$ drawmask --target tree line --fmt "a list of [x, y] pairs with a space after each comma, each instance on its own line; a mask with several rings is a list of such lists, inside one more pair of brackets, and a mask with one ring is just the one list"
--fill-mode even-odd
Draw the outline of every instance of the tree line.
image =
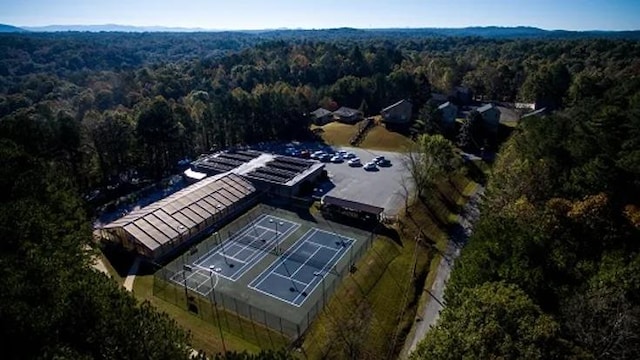
[[500, 151], [490, 177], [479, 223], [455, 264], [445, 291], [446, 306], [435, 328], [431, 330], [413, 355], [414, 359], [505, 358], [550, 359], [632, 359], [640, 357], [640, 338], [636, 335], [640, 325], [640, 278], [637, 271], [640, 264], [640, 207], [640, 79], [636, 76], [601, 88], [597, 93], [583, 92], [580, 100], [554, 115], [524, 119]]
[[[504, 148], [494, 176], [494, 184], [512, 182], [509, 186], [495, 185], [495, 219], [481, 221], [475, 238], [497, 239], [513, 230], [508, 242], [472, 240], [459, 263], [476, 263], [481, 272], [454, 270], [450, 287], [465, 295], [473, 291], [504, 294], [504, 298], [522, 297], [517, 313], [527, 313], [551, 339], [565, 326], [569, 335], [561, 339], [575, 348], [589, 349], [588, 313], [578, 309], [572, 291], [594, 299], [593, 310], [622, 305], [626, 319], [635, 319], [633, 263], [635, 228], [624, 221], [637, 219], [637, 85], [633, 81], [638, 62], [638, 43], [624, 40], [488, 40], [469, 38], [340, 37], [255, 41], [244, 35], [168, 34], [69, 34], [0, 35], [0, 214], [0, 331], [10, 358], [186, 358], [190, 337], [171, 320], [146, 304], [140, 304], [104, 276], [90, 269], [90, 221], [81, 195], [90, 190], [144, 178], [153, 180], [172, 172], [178, 160], [214, 149], [240, 144], [310, 137], [308, 113], [318, 107], [351, 106], [371, 115], [398, 99], [409, 98], [418, 110], [427, 104], [432, 91], [447, 93], [455, 85], [470, 85], [480, 98], [529, 101], [548, 98], [569, 109], [559, 115], [523, 126]], [[425, 186], [458, 166], [452, 159], [434, 163], [423, 178]], [[422, 148], [451, 154], [450, 144], [441, 138], [420, 142]], [[599, 284], [614, 283], [626, 279], [602, 305]], [[447, 294], [450, 312], [463, 299]], [[476, 296], [478, 302], [464, 307], [484, 306], [489, 297]], [[491, 283], [488, 288], [473, 288], [474, 281]], [[564, 323], [564, 318], [580, 320], [574, 324]], [[550, 273], [559, 277], [547, 282]]]

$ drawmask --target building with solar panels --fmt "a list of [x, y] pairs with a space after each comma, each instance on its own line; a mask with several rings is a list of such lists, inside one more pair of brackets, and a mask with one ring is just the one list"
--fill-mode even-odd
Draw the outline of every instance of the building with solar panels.
[[171, 253], [182, 244], [187, 242], [210, 229], [231, 220], [238, 214], [243, 212], [257, 202], [258, 194], [255, 186], [245, 178], [234, 173], [229, 172], [206, 178], [163, 199], [143, 208], [136, 210], [121, 218], [97, 230], [100, 237], [105, 241], [119, 244], [126, 249], [135, 251], [139, 254], [152, 259], [159, 259]]
[[317, 161], [304, 159], [288, 156], [277, 155], [249, 150], [245, 151], [221, 152], [201, 158], [194, 162], [190, 170], [198, 173], [212, 175], [228, 172], [235, 173], [244, 177], [250, 181], [260, 190], [272, 194], [287, 197], [297, 196], [305, 186], [309, 187], [320, 177], [325, 165]]

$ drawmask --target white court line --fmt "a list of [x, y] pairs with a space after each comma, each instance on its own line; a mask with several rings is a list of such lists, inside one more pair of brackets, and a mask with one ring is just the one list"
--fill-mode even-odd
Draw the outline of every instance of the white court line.
[[[322, 272], [322, 276], [324, 279], [324, 275], [326, 270], [327, 265], [332, 264], [336, 264], [337, 262], [334, 263], [333, 260], [339, 253], [340, 255], [340, 250], [336, 251], [335, 249], [333, 256], [325, 264], [320, 271]], [[302, 292], [306, 292], [307, 288], [314, 282], [312, 281], [313, 282], [309, 283], [293, 301], [295, 303], [297, 299], [301, 296], [302, 296]], [[312, 293], [315, 289], [317, 286], [317, 282], [316, 285], [306, 294], [308, 295]], [[322, 280], [321, 278], [319, 282], [323, 281]], [[345, 250], [345, 252], [343, 254], [347, 252]]]
[[293, 279], [298, 272], [312, 259], [316, 256], [315, 255], [322, 249], [319, 247], [317, 247], [315, 251], [303, 262], [301, 266], [296, 269], [293, 274], [292, 274], [289, 276]]
[[[211, 257], [218, 253], [220, 249], [223, 249], [223, 253], [226, 245], [225, 242], [232, 242], [235, 237], [246, 234], [247, 232], [251, 230], [250, 226], [246, 224], [245, 228], [242, 228], [240, 234], [234, 234], [233, 238], [229, 238], [210, 250], [200, 258], [193, 263], [197, 265], [207, 261]], [[267, 215], [263, 214], [256, 219], [258, 219]]]
[[[254, 282], [262, 276], [269, 271], [269, 273], [275, 272], [275, 268], [291, 257], [298, 249], [304, 245], [307, 239], [312, 237], [310, 236], [316, 233], [318, 229], [312, 228], [307, 231], [297, 242], [291, 250], [289, 250], [289, 254], [284, 258], [281, 258], [279, 263], [277, 259], [254, 279]], [[253, 281], [248, 287], [256, 287], [260, 286], [263, 281], [269, 276], [266, 274], [265, 278], [261, 279], [257, 284], [253, 285]], [[278, 263], [278, 265], [274, 264]]]
[[[347, 247], [343, 247], [337, 250], [334, 248], [323, 246], [334, 251], [334, 254], [330, 260], [321, 270], [322, 276], [315, 284], [312, 289], [307, 292], [308, 296], [313, 293], [318, 286], [321, 284], [328, 273], [326, 270], [328, 264], [332, 264], [334, 266], [339, 263], [344, 256], [357, 240], [348, 237], [340, 236], [335, 233], [315, 228], [314, 228], [307, 231], [298, 241], [289, 254], [286, 259], [301, 247], [304, 243], [308, 242], [315, 243], [315, 245], [322, 245], [309, 240], [315, 233], [320, 232], [337, 236], [349, 244]], [[299, 304], [285, 299], [271, 293], [258, 288], [263, 281], [272, 274], [284, 277], [284, 276], [274, 271], [281, 264], [274, 262], [266, 269], [256, 277], [253, 282], [248, 285], [248, 287], [265, 295], [297, 307], [301, 307], [304, 302], [304, 300]], [[313, 284], [313, 279], [302, 291], [306, 291], [307, 287]], [[256, 280], [260, 279], [264, 275], [266, 275], [257, 284], [253, 285]], [[297, 300], [301, 295], [301, 293], [295, 297], [293, 301]], [[336, 255], [341, 254], [337, 260], [333, 261]], [[265, 274], [269, 270], [269, 274]], [[296, 281], [294, 278], [290, 280]]]
[[[339, 248], [329, 246], [315, 242], [314, 241], [308, 240], [308, 243], [310, 243], [322, 248], [330, 249], [336, 251], [334, 250], [339, 250], [343, 247], [342, 246], [338, 247]], [[345, 241], [345, 243], [351, 244], [351, 242], [349, 242]]]
[[249, 286], [253, 290], [263, 294], [264, 295], [268, 296], [283, 302], [287, 303], [293, 306], [300, 307], [300, 305], [298, 305], [290, 301], [275, 295], [271, 293], [258, 288]]
[[[228, 276], [224, 274], [220, 273], [217, 275], [234, 282], [248, 271], [251, 266], [259, 262], [266, 256], [268, 252], [264, 251], [264, 249], [259, 250], [255, 250], [250, 248], [251, 249], [246, 249], [253, 252], [255, 256], [251, 256], [246, 259], [246, 263], [240, 267], [236, 268], [232, 274]], [[296, 231], [301, 225], [295, 222], [289, 221], [293, 226], [279, 237], [277, 245], [281, 244], [290, 234]], [[208, 271], [209, 269], [202, 265], [201, 265], [204, 261], [194, 265], [200, 268]], [[223, 255], [219, 252], [216, 252], [208, 256], [206, 260], [208, 260], [216, 254]]]
[[277, 276], [291, 281], [297, 283], [302, 286], [307, 286], [310, 284], [299, 280], [274, 272], [270, 274], [269, 275], [275, 275]]
[[229, 255], [222, 254], [222, 256], [228, 259], [230, 259], [237, 262], [242, 264], [246, 264], [246, 261], [241, 260]]

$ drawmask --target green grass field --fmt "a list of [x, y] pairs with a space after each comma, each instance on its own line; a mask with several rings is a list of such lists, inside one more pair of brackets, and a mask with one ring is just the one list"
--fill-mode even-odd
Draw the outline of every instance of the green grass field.
[[[401, 134], [387, 130], [384, 126], [378, 125], [370, 130], [359, 147], [363, 148], [388, 151], [403, 151], [409, 147], [412, 142], [409, 138]], [[320, 128], [322, 131], [320, 135], [325, 143], [332, 146], [351, 146], [349, 141], [355, 134], [358, 128], [358, 124], [352, 125], [337, 122], [333, 122], [322, 126], [312, 126], [312, 129]]]
[[[205, 306], [201, 307], [199, 317], [188, 312], [185, 307], [171, 304], [153, 295], [153, 275], [136, 276], [133, 292], [140, 301], [150, 301], [158, 310], [168, 313], [182, 327], [190, 332], [192, 337], [192, 345], [194, 349], [204, 351], [208, 354], [222, 352], [223, 346], [218, 327], [211, 309]], [[277, 349], [285, 346], [289, 343], [278, 334], [262, 327], [257, 326], [246, 320], [228, 314], [221, 314], [224, 342], [227, 350], [236, 351], [246, 351], [255, 353], [262, 349]], [[230, 326], [243, 328], [247, 331], [243, 336], [229, 330]], [[226, 321], [225, 315], [231, 320]]]
[[[473, 184], [463, 177], [458, 177], [452, 181], [439, 185], [440, 194], [429, 199], [427, 203], [416, 201], [401, 218], [396, 228], [398, 239], [379, 235], [371, 250], [358, 262], [356, 273], [347, 276], [329, 304], [316, 320], [307, 333], [302, 344], [303, 354], [310, 359], [333, 358], [393, 358], [399, 353], [412, 326], [419, 306], [424, 306], [421, 296], [425, 287], [433, 280], [433, 272], [439, 261], [439, 255], [446, 247], [448, 228], [455, 217], [452, 209], [466, 201], [466, 194]], [[420, 233], [426, 239], [419, 244], [415, 240]]]

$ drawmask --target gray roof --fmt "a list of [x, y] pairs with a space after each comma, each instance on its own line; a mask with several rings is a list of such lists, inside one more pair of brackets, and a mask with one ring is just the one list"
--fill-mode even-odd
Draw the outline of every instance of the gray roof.
[[387, 108], [382, 109], [382, 113], [383, 112], [389, 111], [398, 106], [406, 102], [408, 102], [408, 100], [404, 99], [393, 104], [386, 107]]
[[482, 113], [491, 109], [495, 108], [495, 106], [493, 104], [489, 103], [477, 108], [476, 110], [480, 113]]
[[543, 115], [546, 113], [547, 109], [546, 108], [543, 108], [536, 110], [523, 115], [521, 118], [531, 117], [532, 116]]
[[448, 101], [448, 96], [444, 94], [438, 93], [431, 93], [431, 101], [443, 103]]
[[335, 197], [327, 195], [324, 195], [321, 200], [323, 204], [327, 204], [358, 211], [367, 212], [365, 213], [373, 214], [377, 216], [381, 214], [384, 210], [383, 208], [371, 205], [353, 201]]
[[339, 116], [350, 117], [352, 116], [360, 113], [359, 110], [354, 109], [346, 107], [342, 106], [344, 107], [341, 107], [337, 110], [333, 112], [333, 114]]
[[438, 106], [438, 109], [441, 110], [450, 106], [456, 106], [451, 103], [451, 102], [448, 101]]
[[319, 108], [314, 111], [310, 114], [317, 118], [320, 118], [332, 114], [332, 112], [323, 108]]
[[207, 178], [150, 205], [134, 211], [123, 217], [111, 223], [104, 226], [105, 229], [122, 228], [131, 235], [139, 242], [152, 251], [178, 238], [179, 234], [197, 226], [235, 203], [255, 193], [256, 189], [249, 181], [233, 173]]

